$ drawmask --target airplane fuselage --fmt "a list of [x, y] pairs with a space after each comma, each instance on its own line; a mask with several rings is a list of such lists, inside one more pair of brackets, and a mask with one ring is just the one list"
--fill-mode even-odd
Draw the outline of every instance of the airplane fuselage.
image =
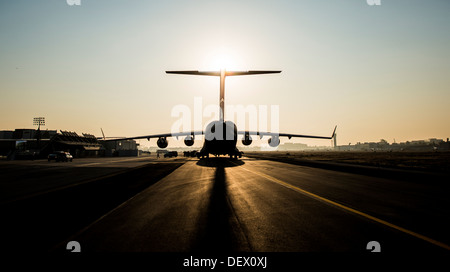
[[205, 132], [205, 140], [203, 146], [197, 157], [209, 157], [209, 154], [218, 155], [228, 155], [236, 158], [242, 156], [242, 152], [239, 151], [236, 146], [237, 142], [237, 126], [233, 122], [229, 121], [214, 121], [207, 125]]

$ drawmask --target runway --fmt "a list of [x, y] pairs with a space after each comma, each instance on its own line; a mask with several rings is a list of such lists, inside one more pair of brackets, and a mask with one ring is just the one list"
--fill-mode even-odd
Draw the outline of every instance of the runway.
[[79, 241], [83, 252], [281, 252], [366, 252], [369, 241], [378, 241], [382, 252], [400, 253], [409, 252], [449, 252], [450, 236], [448, 185], [426, 181], [396, 180], [295, 165], [291, 164], [245, 157], [241, 160], [234, 161], [224, 158], [212, 158], [208, 160], [191, 159], [157, 182], [137, 194], [67, 238], [55, 250], [63, 250], [67, 241]]
[[[142, 157], [130, 157], [82, 158], [76, 158], [71, 162], [49, 162], [45, 159], [32, 161], [25, 160], [21, 161], [0, 161], [0, 203], [12, 201], [60, 189], [64, 187], [72, 186], [80, 183], [87, 182], [110, 175], [112, 175], [151, 163], [158, 163], [157, 159], [144, 156]], [[164, 160], [168, 162], [174, 160]]]

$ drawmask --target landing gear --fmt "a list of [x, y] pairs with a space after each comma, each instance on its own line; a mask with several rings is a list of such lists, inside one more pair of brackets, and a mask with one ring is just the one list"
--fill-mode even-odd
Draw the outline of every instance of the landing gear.
[[[238, 158], [242, 158], [242, 156], [243, 152], [237, 151], [231, 153], [213, 154], [216, 158], [221, 156], [222, 155], [229, 156], [229, 158], [233, 160], [237, 160]], [[211, 155], [207, 152], [198, 152], [196, 155], [198, 159], [208, 159], [210, 156]]]
[[197, 158], [199, 159], [203, 159], [206, 158], [204, 157], [209, 158], [209, 153], [206, 154], [202, 153], [198, 152], [200, 153], [197, 153]]
[[242, 158], [242, 152], [238, 152], [233, 154], [228, 154], [230, 155], [230, 159], [237, 160], [238, 156], [240, 158]]

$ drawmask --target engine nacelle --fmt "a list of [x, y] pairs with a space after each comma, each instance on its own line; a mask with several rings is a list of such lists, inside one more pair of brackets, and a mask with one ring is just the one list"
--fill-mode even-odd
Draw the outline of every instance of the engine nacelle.
[[167, 137], [161, 137], [157, 140], [157, 144], [159, 148], [166, 148], [168, 146], [168, 142], [166, 138]]
[[280, 143], [279, 137], [277, 136], [273, 136], [268, 140], [268, 144], [272, 147], [277, 147]]
[[194, 143], [194, 138], [191, 136], [187, 136], [184, 140], [185, 145], [188, 146], [192, 146]]
[[252, 143], [252, 139], [250, 135], [249, 134], [245, 134], [244, 138], [242, 140], [242, 144], [246, 146], [250, 145]]

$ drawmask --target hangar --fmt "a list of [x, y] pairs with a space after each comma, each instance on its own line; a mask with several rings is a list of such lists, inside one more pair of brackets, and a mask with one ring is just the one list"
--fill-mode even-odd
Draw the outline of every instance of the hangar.
[[76, 132], [60, 130], [59, 134], [56, 130], [17, 129], [13, 131], [0, 131], [0, 155], [10, 160], [21, 159], [32, 159], [47, 158], [48, 154], [58, 151], [63, 151], [70, 152], [74, 158], [90, 157], [119, 156], [139, 156], [138, 144], [133, 140], [121, 140], [113, 142], [106, 142], [97, 138], [93, 135], [85, 133], [79, 136]]

